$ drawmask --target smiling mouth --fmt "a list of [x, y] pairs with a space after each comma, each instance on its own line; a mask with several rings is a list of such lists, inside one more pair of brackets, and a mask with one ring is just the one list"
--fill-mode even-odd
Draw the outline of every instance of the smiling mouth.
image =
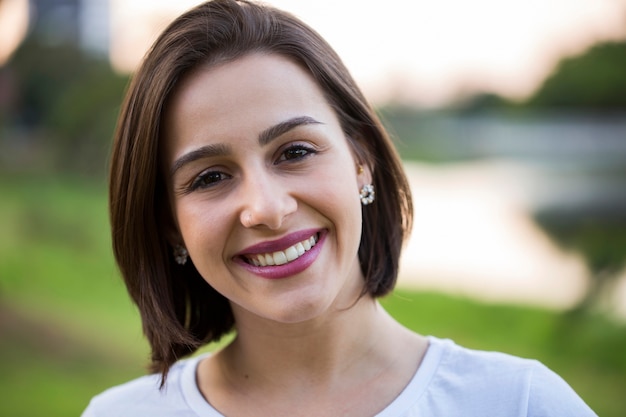
[[315, 234], [309, 238], [295, 244], [283, 250], [270, 253], [264, 253], [245, 255], [241, 257], [247, 262], [246, 263], [259, 267], [283, 265], [296, 260], [316, 245], [319, 239], [319, 234]]

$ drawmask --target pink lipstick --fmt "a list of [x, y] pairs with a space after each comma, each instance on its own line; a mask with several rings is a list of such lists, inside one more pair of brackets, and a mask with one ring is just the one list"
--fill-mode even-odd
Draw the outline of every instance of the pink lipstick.
[[313, 263], [321, 251], [327, 233], [326, 230], [310, 229], [295, 232], [277, 240], [264, 242], [248, 247], [237, 254], [233, 259], [238, 264], [254, 274], [267, 279], [278, 279], [290, 277], [303, 271]]

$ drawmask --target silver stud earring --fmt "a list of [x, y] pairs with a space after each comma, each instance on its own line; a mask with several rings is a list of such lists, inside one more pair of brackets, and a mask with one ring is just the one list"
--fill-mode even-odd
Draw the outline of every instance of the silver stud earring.
[[371, 184], [366, 184], [361, 188], [360, 193], [360, 199], [363, 206], [368, 205], [372, 203], [375, 199], [375, 195], [374, 186]]
[[186, 264], [188, 257], [188, 252], [186, 248], [181, 245], [178, 244], [174, 246], [173, 252], [174, 258], [177, 264], [182, 265]]

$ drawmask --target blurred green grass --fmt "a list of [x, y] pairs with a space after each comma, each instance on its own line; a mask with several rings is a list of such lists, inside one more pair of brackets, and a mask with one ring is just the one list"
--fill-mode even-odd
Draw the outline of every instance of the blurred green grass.
[[[106, 190], [103, 182], [56, 177], [0, 177], [0, 357], [0, 415], [13, 417], [62, 416], [79, 415], [91, 397], [106, 388], [142, 374], [148, 357], [148, 348], [141, 336], [141, 325], [136, 311], [129, 301], [112, 259], [106, 209]], [[432, 293], [421, 293], [400, 289], [382, 301], [386, 308], [405, 325], [421, 333], [454, 339], [457, 343], [473, 348], [502, 351], [540, 360], [563, 376], [600, 416], [626, 416], [624, 393], [626, 385], [626, 327], [601, 316], [588, 314], [573, 317], [545, 310], [519, 306], [484, 304], [470, 300]]]

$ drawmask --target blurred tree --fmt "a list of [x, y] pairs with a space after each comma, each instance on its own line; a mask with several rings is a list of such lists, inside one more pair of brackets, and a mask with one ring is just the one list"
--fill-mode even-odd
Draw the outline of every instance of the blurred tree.
[[515, 102], [492, 93], [477, 94], [458, 104], [458, 109], [463, 113], [476, 113], [494, 109], [520, 111], [539, 111], [547, 109], [572, 110], [626, 110], [626, 47], [626, 40], [622, 41], [598, 44], [580, 55], [563, 59], [555, 68], [551, 74], [531, 97], [522, 102]]
[[40, 42], [37, 37], [30, 37], [17, 51], [8, 66], [16, 76], [16, 102], [11, 106], [12, 112], [8, 116], [7, 123], [22, 130], [29, 131], [46, 143], [40, 143], [62, 169], [80, 173], [101, 174], [104, 170], [107, 151], [114, 127], [117, 112], [128, 77], [115, 74], [107, 61], [86, 54], [70, 42], [51, 45]]
[[[583, 311], [595, 306], [601, 301], [603, 296], [610, 292], [626, 262], [626, 203], [623, 196], [615, 195], [611, 201], [590, 201], [586, 204], [555, 210], [544, 210], [535, 214], [535, 220], [550, 236], [556, 243], [565, 248], [576, 251], [584, 256], [592, 278], [587, 294], [574, 311]], [[563, 60], [534, 96], [525, 103], [523, 107], [536, 110], [547, 109], [572, 110], [611, 111], [623, 112], [626, 108], [626, 41], [596, 45], [582, 55]], [[618, 178], [626, 177], [622, 169], [618, 172], [606, 173]]]
[[618, 43], [605, 43], [596, 45], [581, 55], [563, 60], [534, 96], [527, 102], [525, 106], [536, 107], [583, 108], [600, 110], [617, 109], [626, 109], [626, 41]]
[[80, 50], [70, 44], [61, 44], [54, 46], [44, 45], [35, 38], [31, 37], [24, 42], [7, 65], [18, 74], [17, 85], [20, 96], [16, 112], [13, 116], [14, 122], [26, 127], [32, 127], [40, 125], [44, 122], [46, 113], [53, 107], [54, 103], [63, 92], [84, 70], [88, 63]]
[[[535, 114], [555, 110], [561, 113], [568, 112], [573, 116], [589, 113], [612, 113], [614, 117], [623, 118], [626, 110], [626, 40], [621, 42], [610, 42], [596, 45], [580, 55], [562, 60], [534, 95], [523, 103], [516, 103], [492, 94], [477, 95], [465, 101], [459, 108], [462, 113], [470, 115], [493, 110], [513, 116], [519, 116], [525, 113]], [[580, 253], [586, 261], [591, 277], [590, 288], [582, 301], [573, 309], [576, 313], [596, 306], [611, 289], [626, 263], [626, 197], [617, 193], [606, 201], [597, 201], [593, 199], [578, 205], [544, 208], [533, 214], [535, 221], [560, 247]], [[604, 165], [595, 165], [598, 172], [612, 181], [626, 180], [625, 161], [619, 168], [608, 162]], [[598, 138], [590, 137], [589, 142]]]
[[594, 204], [573, 206], [556, 210], [546, 209], [537, 212], [534, 217], [536, 222], [542, 227], [557, 244], [566, 249], [579, 253], [584, 257], [591, 276], [590, 284], [584, 298], [573, 308], [572, 313], [583, 312], [602, 305], [606, 296], [610, 295], [620, 273], [626, 264], [626, 216], [622, 213], [626, 212], [626, 201], [620, 201], [607, 204]]

